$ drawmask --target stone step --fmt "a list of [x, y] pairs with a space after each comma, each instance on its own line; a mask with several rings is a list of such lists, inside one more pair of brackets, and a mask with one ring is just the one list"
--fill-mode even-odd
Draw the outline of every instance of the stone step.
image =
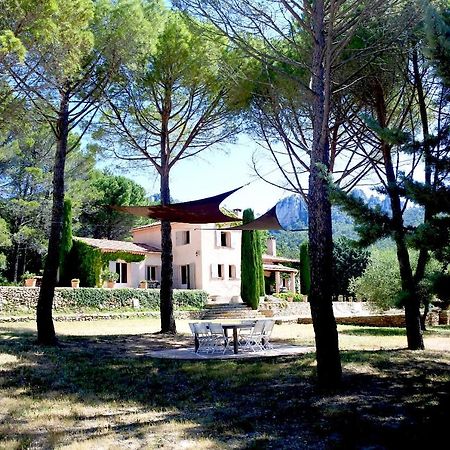
[[221, 304], [219, 305], [207, 305], [202, 316], [203, 320], [230, 319], [236, 319], [261, 318], [265, 316], [258, 311], [253, 310], [245, 304]]
[[242, 303], [221, 303], [217, 304], [211, 303], [205, 305], [205, 309], [231, 309], [236, 310], [243, 309], [247, 309], [249, 308], [246, 304]]

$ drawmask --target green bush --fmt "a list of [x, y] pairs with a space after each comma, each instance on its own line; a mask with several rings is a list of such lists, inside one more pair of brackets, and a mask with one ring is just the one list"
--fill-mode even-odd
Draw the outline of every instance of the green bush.
[[[378, 308], [384, 310], [401, 307], [403, 298], [398, 261], [395, 249], [393, 248], [383, 250], [374, 248], [371, 253], [368, 265], [361, 276], [350, 281], [350, 291], [355, 293], [358, 299], [370, 301]], [[426, 292], [421, 292], [421, 286], [425, 287], [427, 279], [440, 268], [440, 264], [432, 258], [427, 265], [426, 272], [426, 278], [419, 288], [419, 293], [423, 300], [425, 300]], [[417, 264], [418, 252], [412, 250], [409, 252], [412, 267], [415, 268]]]
[[[113, 289], [91, 288], [74, 289], [61, 291], [61, 296], [63, 300], [61, 307], [75, 310], [84, 308], [104, 310], [132, 307], [132, 299], [138, 299], [141, 308], [152, 310], [159, 310], [160, 294], [158, 289], [139, 289], [123, 288]], [[197, 290], [174, 290], [174, 307], [177, 309], [201, 309], [206, 303], [208, 295], [205, 291]]]
[[287, 300], [292, 297], [292, 301], [295, 302], [303, 302], [304, 300], [303, 295], [298, 293], [290, 292], [284, 292], [280, 293], [274, 294], [275, 297], [285, 300]]

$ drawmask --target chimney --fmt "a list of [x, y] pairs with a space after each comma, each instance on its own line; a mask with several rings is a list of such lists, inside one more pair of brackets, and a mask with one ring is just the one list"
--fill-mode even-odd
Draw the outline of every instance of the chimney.
[[237, 209], [233, 209], [233, 211], [239, 219], [242, 219], [242, 209], [236, 208]]
[[276, 253], [276, 239], [273, 237], [269, 237], [267, 240], [267, 254], [271, 256], [277, 256]]

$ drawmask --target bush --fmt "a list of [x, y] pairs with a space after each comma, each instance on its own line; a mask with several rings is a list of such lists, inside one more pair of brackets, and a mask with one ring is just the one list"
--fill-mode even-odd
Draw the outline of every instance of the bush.
[[[158, 289], [148, 289], [144, 290], [140, 289], [121, 288], [117, 289], [87, 288], [80, 288], [78, 289], [61, 291], [61, 296], [64, 300], [60, 307], [71, 309], [80, 309], [84, 308], [105, 310], [106, 309], [128, 308], [132, 307], [132, 299], [138, 299], [141, 308], [152, 310], [159, 310], [160, 297]], [[174, 290], [174, 307], [178, 309], [201, 309], [206, 303], [208, 295], [205, 291], [197, 290]]]
[[[394, 248], [380, 250], [374, 248], [371, 253], [368, 264], [361, 277], [351, 280], [349, 290], [354, 292], [358, 299], [370, 301], [378, 308], [384, 310], [401, 307], [403, 298], [399, 268], [396, 252]], [[432, 258], [427, 265], [426, 272], [426, 278], [420, 287], [425, 287], [427, 279], [440, 268], [440, 264]], [[413, 250], [409, 252], [411, 263], [413, 270], [417, 264], [418, 252]], [[427, 292], [418, 292], [424, 302]]]
[[291, 292], [281, 292], [283, 293], [274, 294], [275, 297], [285, 300], [287, 300], [291, 298], [293, 302], [303, 302], [304, 300], [302, 294]]
[[333, 301], [337, 301], [339, 296], [343, 296], [346, 300], [350, 295], [349, 288], [350, 280], [361, 276], [367, 266], [370, 254], [368, 250], [356, 248], [351, 240], [344, 237], [340, 237], [334, 242], [333, 255], [332, 289]]

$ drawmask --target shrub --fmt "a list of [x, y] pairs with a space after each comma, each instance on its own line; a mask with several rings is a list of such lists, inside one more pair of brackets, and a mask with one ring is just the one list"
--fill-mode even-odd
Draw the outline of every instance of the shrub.
[[[61, 291], [61, 296], [64, 300], [61, 307], [72, 309], [88, 308], [97, 309], [107, 309], [128, 308], [132, 306], [132, 299], [138, 299], [141, 307], [146, 309], [155, 310], [159, 310], [160, 296], [160, 291], [157, 289], [148, 289], [144, 290], [140, 289], [123, 288], [115, 289], [89, 288], [81, 288], [74, 290], [65, 290]], [[201, 309], [206, 303], [208, 295], [205, 291], [197, 290], [174, 290], [174, 307], [180, 309]]]
[[[361, 276], [351, 280], [349, 289], [361, 300], [366, 300], [371, 302], [378, 308], [384, 310], [401, 307], [403, 298], [399, 268], [396, 252], [394, 248], [388, 249], [373, 249], [370, 256], [368, 265]], [[440, 264], [432, 258], [427, 265], [426, 274], [427, 279], [440, 268]], [[417, 264], [418, 252], [413, 250], [409, 252], [410, 254], [411, 264], [414, 269]], [[423, 302], [427, 294], [426, 292], [419, 292]], [[425, 286], [426, 280], [420, 285]]]
[[293, 302], [303, 302], [304, 299], [303, 298], [302, 294], [291, 292], [287, 291], [289, 292], [285, 292], [274, 294], [275, 297], [285, 300], [287, 300], [291, 298]]
[[29, 279], [31, 279], [35, 277], [36, 275], [37, 274], [33, 273], [26, 271], [28, 272], [24, 272], [21, 277], [22, 280]]
[[350, 295], [349, 288], [350, 280], [361, 276], [367, 266], [370, 254], [367, 249], [359, 249], [354, 246], [352, 241], [344, 237], [340, 237], [334, 242], [333, 255], [332, 291], [333, 301], [337, 300], [339, 296], [343, 296], [346, 300]]
[[116, 272], [115, 272], [108, 270], [104, 270], [103, 272], [102, 270], [101, 278], [102, 280], [111, 282], [116, 281], [119, 279], [119, 274]]

